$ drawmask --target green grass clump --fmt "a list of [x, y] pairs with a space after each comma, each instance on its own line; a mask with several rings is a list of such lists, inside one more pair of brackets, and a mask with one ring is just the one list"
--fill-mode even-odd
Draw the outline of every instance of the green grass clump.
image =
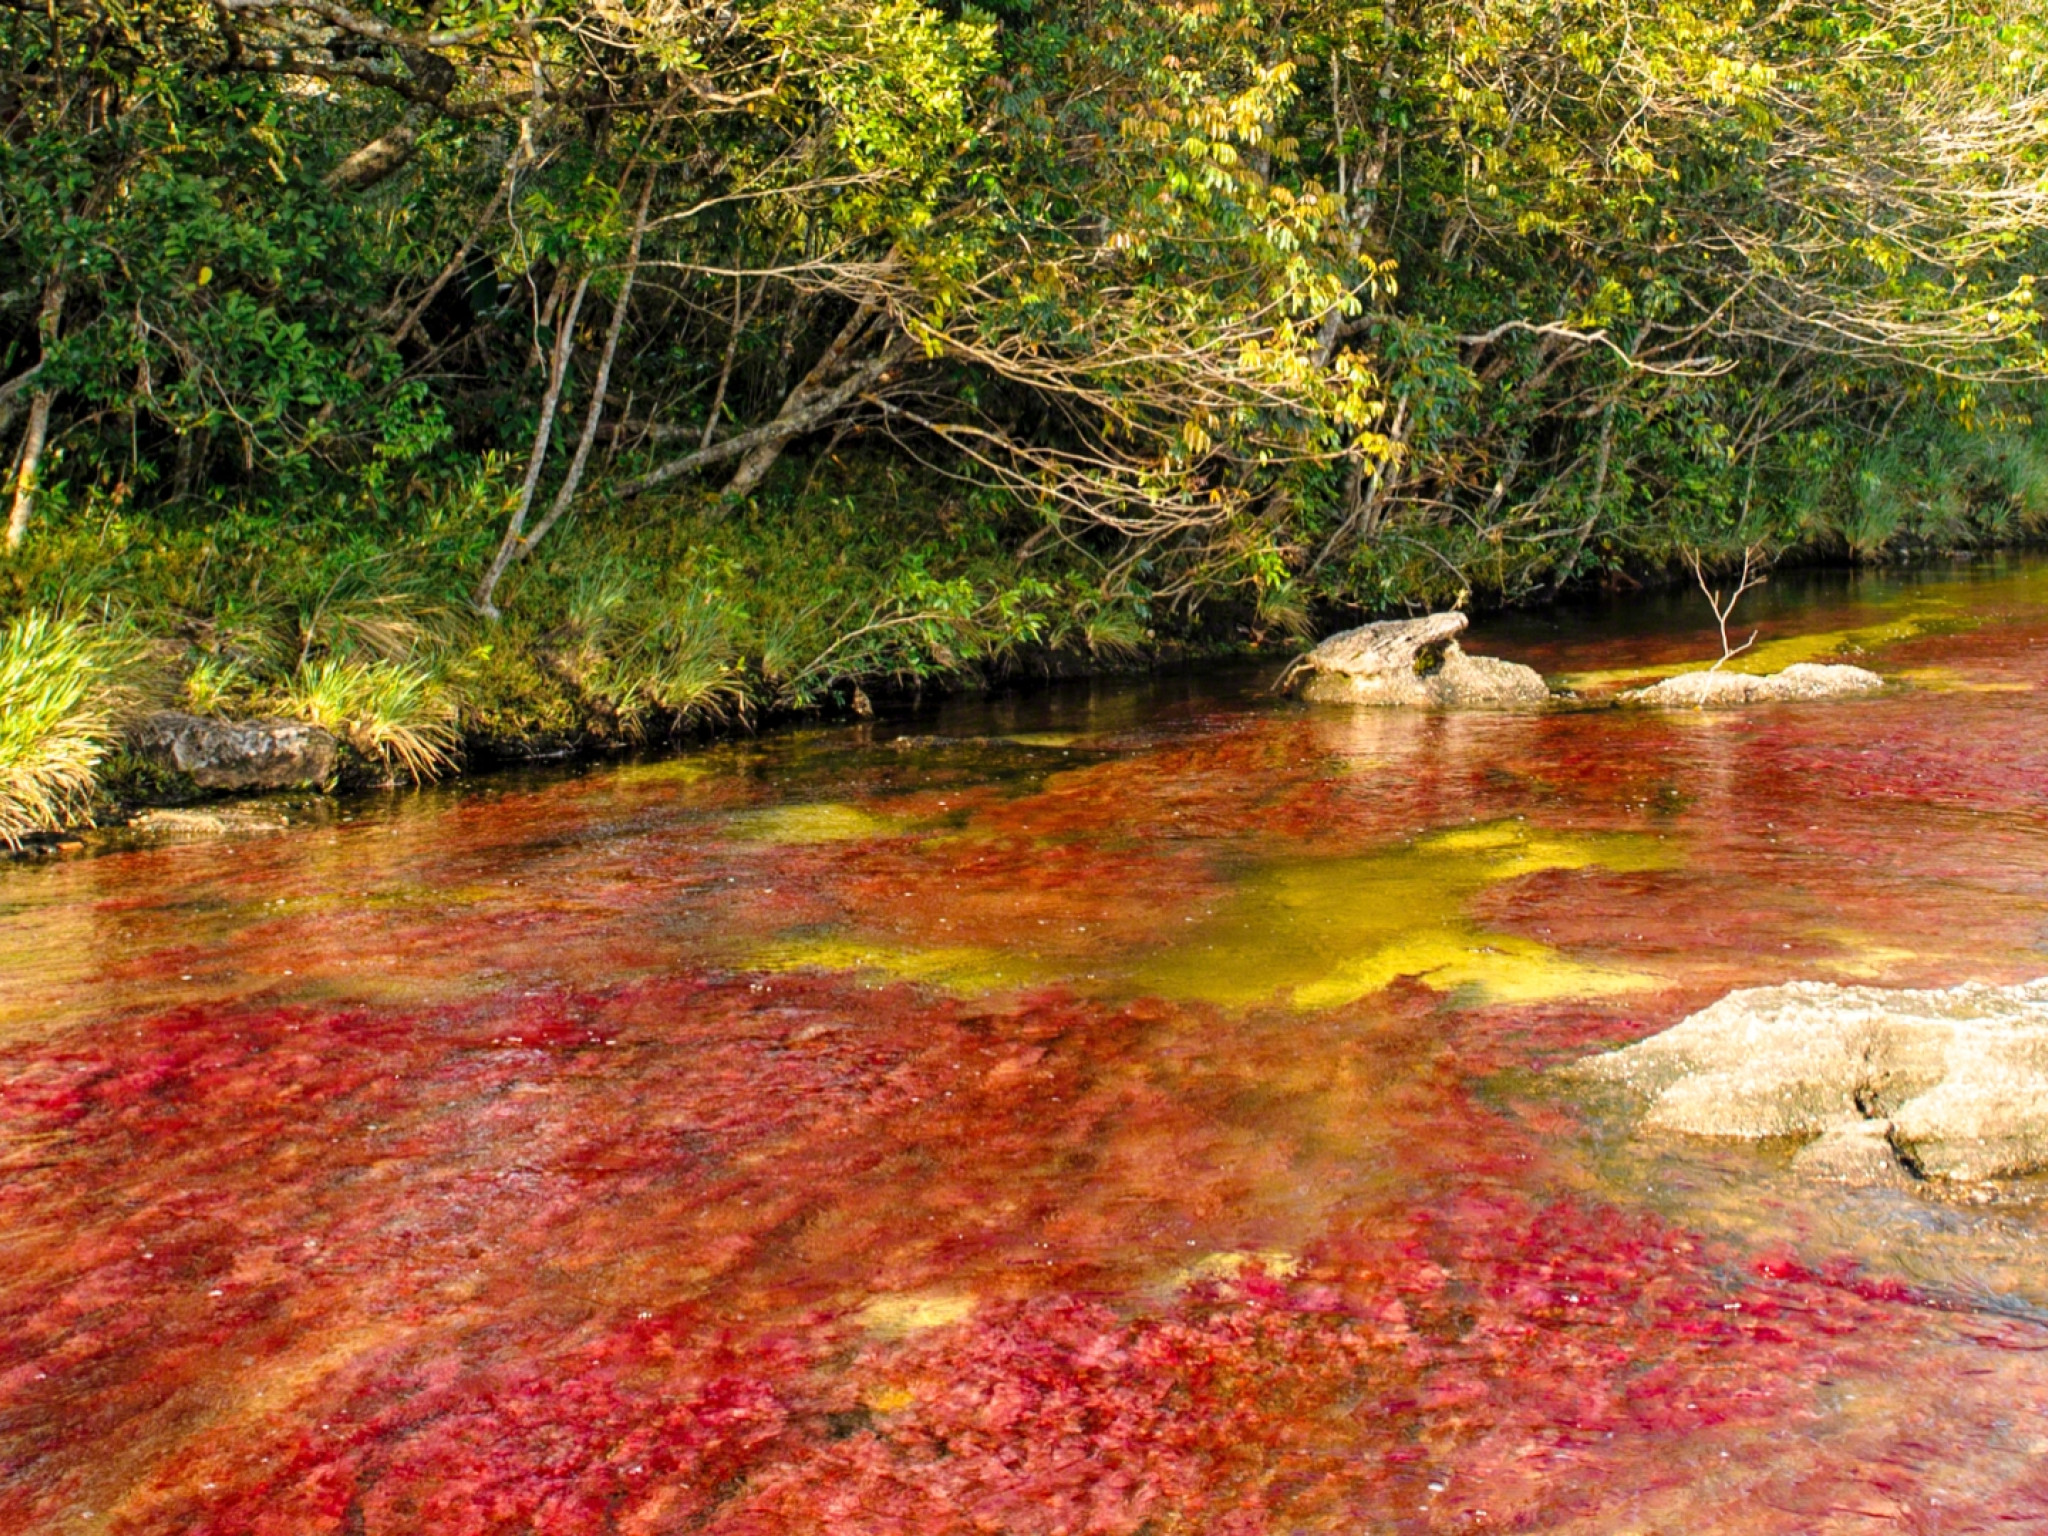
[[0, 844], [18, 850], [27, 836], [90, 822], [99, 768], [115, 735], [116, 696], [108, 684], [119, 647], [92, 625], [34, 610], [11, 621], [0, 634]]
[[417, 784], [435, 780], [456, 766], [460, 742], [457, 701], [429, 669], [404, 661], [336, 655], [302, 665], [281, 698], [282, 713], [323, 727], [393, 775], [403, 774]]

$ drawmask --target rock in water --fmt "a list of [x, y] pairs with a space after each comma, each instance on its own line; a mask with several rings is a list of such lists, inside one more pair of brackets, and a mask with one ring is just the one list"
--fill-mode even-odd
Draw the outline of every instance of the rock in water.
[[1684, 673], [1622, 695], [1625, 701], [1670, 708], [1718, 708], [1761, 702], [1792, 701], [1844, 696], [1881, 690], [1885, 681], [1878, 674], [1852, 665], [1796, 663], [1775, 674], [1757, 675], [1716, 671]]
[[1550, 694], [1540, 675], [1529, 668], [1495, 658], [1466, 656], [1454, 639], [1468, 624], [1463, 612], [1447, 612], [1419, 618], [1370, 624], [1329, 636], [1294, 665], [1301, 696], [1316, 702], [1434, 707], [1514, 707], [1546, 703]]
[[153, 842], [222, 838], [271, 833], [286, 830], [291, 823], [282, 815], [233, 807], [225, 807], [217, 810], [197, 810], [186, 808], [157, 808], [145, 810], [130, 818], [123, 830], [128, 836]]
[[1576, 1064], [1571, 1073], [1624, 1085], [1647, 1099], [1646, 1125], [1699, 1135], [1736, 1138], [1817, 1137], [1799, 1156], [1799, 1165], [1841, 1179], [1870, 1183], [1885, 1172], [1880, 1140], [1897, 1164], [1925, 1178], [1966, 1182], [2048, 1170], [2048, 978], [2007, 988], [1972, 983], [1945, 990], [1911, 991], [1805, 982], [1737, 991], [1659, 1035]]
[[130, 743], [138, 755], [157, 766], [189, 775], [201, 787], [221, 789], [271, 789], [324, 784], [334, 776], [337, 750], [335, 739], [325, 730], [303, 722], [279, 720], [226, 721], [164, 711], [144, 718], [134, 729]]

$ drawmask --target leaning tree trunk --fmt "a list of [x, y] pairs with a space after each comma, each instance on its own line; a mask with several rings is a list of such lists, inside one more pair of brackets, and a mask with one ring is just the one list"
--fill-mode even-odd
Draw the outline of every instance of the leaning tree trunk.
[[472, 597], [473, 605], [490, 620], [501, 616], [493, 601], [496, 587], [518, 550], [526, 521], [552, 440], [552, 430], [574, 349], [574, 331], [590, 279], [587, 270], [579, 279], [565, 315], [558, 319], [559, 329], [549, 356], [549, 373], [528, 465], [499, 547]]
[[[46, 443], [54, 393], [45, 387], [33, 395], [15, 478], [5, 541], [8, 552], [18, 550], [23, 542], [33, 508], [41, 457]], [[53, 278], [46, 289], [37, 321], [43, 362], [46, 366], [57, 336], [66, 290], [62, 280]]]
[[743, 496], [758, 486], [792, 440], [827, 425], [887, 375], [889, 370], [909, 357], [913, 345], [899, 331], [859, 364], [849, 362], [849, 355], [878, 312], [868, 308], [848, 322], [822, 359], [786, 398], [776, 418], [669, 461], [617, 486], [614, 493], [622, 499], [646, 492], [679, 477], [735, 460], [741, 461], [728, 487], [729, 496]]
[[875, 303], [863, 304], [840, 331], [821, 358], [787, 396], [775, 421], [789, 430], [775, 433], [746, 453], [738, 465], [725, 491], [729, 498], [743, 498], [756, 489], [778, 461], [789, 441], [835, 412], [854, 392], [843, 389], [850, 378], [868, 374], [861, 387], [880, 371], [871, 358], [868, 367], [856, 369], [851, 361], [855, 350], [872, 329], [880, 311]]

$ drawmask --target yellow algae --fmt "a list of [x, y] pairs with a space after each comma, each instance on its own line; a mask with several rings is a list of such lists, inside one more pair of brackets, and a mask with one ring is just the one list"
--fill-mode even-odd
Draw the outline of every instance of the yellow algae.
[[1548, 834], [1517, 821], [1501, 821], [1426, 836], [1413, 845], [1421, 854], [1482, 855], [1497, 859], [1487, 879], [1497, 881], [1537, 872], [1601, 867], [1620, 872], [1669, 868], [1673, 862], [1666, 844], [1634, 834], [1594, 836]]
[[738, 841], [796, 845], [883, 838], [898, 835], [904, 830], [904, 823], [896, 818], [881, 816], [844, 803], [821, 802], [771, 807], [739, 814], [730, 821], [731, 835]]
[[1511, 820], [1444, 832], [1363, 856], [1289, 861], [1261, 867], [1245, 878], [1226, 908], [1138, 968], [1133, 980], [1157, 993], [1244, 1006], [1282, 997], [1299, 1009], [1341, 1007], [1408, 977], [1436, 990], [1470, 989], [1487, 1001], [1523, 1001], [1606, 995], [1661, 985], [1655, 976], [1586, 964], [1534, 939], [1485, 931], [1468, 915], [1473, 901], [1489, 886], [1544, 871], [1600, 868], [1620, 872], [1666, 869], [1676, 861], [1668, 844], [1642, 834], [1581, 834], [1550, 832]]
[[1986, 681], [1970, 679], [1952, 668], [1932, 666], [1905, 670], [1895, 675], [1897, 679], [1931, 691], [1987, 693], [2035, 692], [2033, 683], [2016, 681]]
[[417, 911], [435, 916], [448, 910], [508, 903], [531, 907], [534, 899], [526, 889], [503, 884], [470, 882], [440, 886], [406, 883], [355, 888], [300, 891], [278, 897], [263, 897], [235, 906], [235, 920], [323, 917], [330, 914]]
[[1304, 1267], [1299, 1257], [1289, 1251], [1288, 1250], [1222, 1251], [1209, 1253], [1175, 1271], [1171, 1284], [1178, 1288], [1205, 1282], [1227, 1282], [1236, 1280], [1248, 1271], [1255, 1270], [1276, 1278], [1288, 1278], [1299, 1274]]
[[1845, 929], [1813, 929], [1815, 936], [1839, 947], [1843, 953], [1816, 962], [1817, 968], [1852, 980], [1881, 980], [1892, 974], [1900, 965], [1922, 958], [1920, 954], [1913, 950], [1879, 943], [1860, 933]]
[[634, 787], [656, 785], [692, 786], [714, 775], [715, 770], [710, 763], [691, 757], [675, 757], [628, 763], [618, 766], [611, 774], [611, 784], [620, 787]]
[[1300, 1008], [1340, 1007], [1411, 975], [1438, 992], [1467, 987], [1479, 990], [1489, 1002], [1537, 1002], [1559, 997], [1598, 997], [1660, 986], [1660, 979], [1646, 974], [1579, 964], [1540, 942], [1499, 935], [1478, 939], [1473, 933], [1448, 926], [1418, 933], [1332, 970], [1323, 980], [1294, 988], [1293, 1001]]
[[898, 1385], [889, 1385], [871, 1389], [862, 1395], [861, 1404], [874, 1413], [887, 1414], [900, 1412], [914, 1405], [917, 1400], [915, 1393], [906, 1387]]
[[[1728, 661], [1722, 669], [1755, 675], [1771, 673], [1797, 663], [1819, 661], [1845, 654], [1860, 654], [1921, 635], [1934, 622], [1954, 619], [1949, 613], [1928, 611], [1906, 614], [1895, 620], [1869, 626], [1788, 636], [1759, 643]], [[1680, 670], [1703, 671], [1711, 664], [1711, 658], [1695, 666]]]
[[[1792, 635], [1758, 643], [1722, 664], [1722, 670], [1754, 675], [1773, 673], [1793, 664], [1861, 654], [1940, 630], [1953, 630], [1972, 622], [1952, 606], [1940, 604], [1917, 608], [1894, 619], [1868, 625]], [[1596, 691], [1642, 680], [1706, 671], [1714, 665], [1714, 657], [1706, 656], [1683, 664], [1644, 665], [1564, 674], [1558, 681], [1567, 689]], [[1739, 622], [1731, 627], [1731, 635], [1742, 631]]]
[[1656, 664], [1643, 664], [1629, 667], [1581, 671], [1559, 674], [1556, 680], [1560, 687], [1573, 692], [1600, 692], [1650, 681], [1681, 671], [1703, 669], [1705, 664], [1672, 667]]
[[778, 971], [803, 969], [874, 972], [892, 980], [917, 982], [964, 997], [1026, 985], [1043, 979], [1042, 972], [1030, 962], [992, 949], [964, 946], [916, 948], [844, 938], [798, 938], [770, 944], [749, 954], [745, 963], [755, 968]]
[[858, 1322], [870, 1331], [889, 1336], [900, 1336], [959, 1323], [971, 1316], [976, 1306], [975, 1298], [968, 1294], [948, 1292], [914, 1292], [878, 1296], [861, 1308], [857, 1315]]
[[1082, 733], [1039, 732], [1010, 734], [995, 738], [1005, 742], [1034, 748], [1061, 749], [1069, 748], [1084, 739]]

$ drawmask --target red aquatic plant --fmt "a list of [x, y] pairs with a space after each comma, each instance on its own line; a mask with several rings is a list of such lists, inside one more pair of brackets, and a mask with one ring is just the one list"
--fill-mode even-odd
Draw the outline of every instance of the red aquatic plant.
[[[1706, 1239], [1699, 1209], [1611, 1173], [1607, 1129], [1530, 1080], [1533, 1069], [1657, 1029], [1729, 987], [1810, 974], [1993, 980], [2038, 969], [2039, 827], [2048, 751], [2022, 688], [2043, 681], [2037, 631], [1913, 641], [1921, 660], [1999, 689], [1693, 719], [1630, 712], [1427, 720], [1196, 708], [1028, 770], [767, 741], [697, 768], [586, 775], [390, 810], [263, 842], [129, 852], [41, 872], [0, 917], [10, 991], [0, 999], [0, 1529], [204, 1533], [1073, 1533], [1483, 1531], [1780, 1533], [2048, 1528], [2048, 1352], [2014, 1298], [1914, 1289], [1816, 1258], [1797, 1218], [1750, 1199], [1753, 1238]], [[1592, 1002], [1508, 1003], [1407, 978], [1341, 1009], [1227, 1008], [1130, 996], [1130, 966], [1230, 897], [1246, 867], [1381, 851], [1419, 834], [1521, 816], [1538, 831], [1661, 835], [1668, 868], [1544, 870], [1487, 885], [1460, 920], [1659, 983]], [[900, 950], [991, 951], [1056, 984], [959, 998], [843, 974], [762, 974], [751, 957], [816, 934]], [[749, 814], [786, 797], [850, 801], [868, 814], [839, 842], [775, 844]]]
[[[216, 1532], [615, 1530], [1136, 1532], [1152, 1524], [1247, 1532], [1431, 1521], [1454, 1506], [1521, 1523], [1604, 1506], [1617, 1485], [1699, 1476], [1661, 1447], [1813, 1414], [1821, 1380], [1923, 1348], [1932, 1313], [1913, 1296], [1782, 1264], [1749, 1278], [1681, 1232], [1581, 1201], [1532, 1206], [1507, 1177], [1527, 1148], [1510, 1121], [1474, 1109], [1426, 1034], [1437, 1005], [1413, 992], [1379, 1048], [1386, 1068], [1422, 1049], [1411, 1117], [1427, 1102], [1446, 1142], [1391, 1149], [1407, 1199], [1340, 1202], [1299, 1277], [1247, 1264], [1160, 1270], [1160, 1244], [1127, 1231], [1210, 1221], [1242, 1201], [1248, 1172], [1201, 1123], [1230, 1110], [1183, 1057], [1171, 1099], [1131, 1072], [1138, 1040], [1186, 1053], [1173, 1012], [1043, 1001], [1000, 1014], [819, 978], [705, 978], [483, 1001], [448, 1013], [294, 1007], [179, 1011], [11, 1059], [8, 1098], [33, 1147], [62, 1144], [62, 1159], [12, 1154], [5, 1217], [18, 1234], [30, 1203], [76, 1213], [23, 1246], [6, 1294], [6, 1508], [24, 1526], [110, 1505], [121, 1530]], [[963, 1286], [987, 1299], [908, 1335], [867, 1321], [851, 1296]], [[1140, 1170], [1164, 1153], [1178, 1181], [1148, 1186]], [[1103, 1248], [1097, 1201], [1127, 1236]]]

